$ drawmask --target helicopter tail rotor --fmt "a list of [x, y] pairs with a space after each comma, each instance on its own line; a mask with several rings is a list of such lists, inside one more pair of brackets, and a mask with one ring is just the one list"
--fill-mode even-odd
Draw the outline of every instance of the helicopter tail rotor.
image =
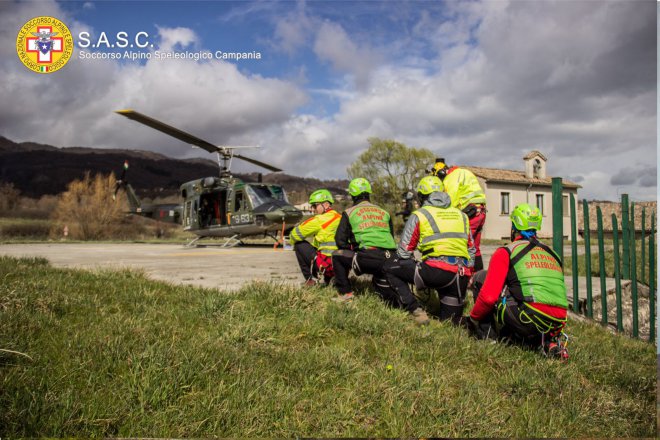
[[125, 181], [125, 176], [129, 166], [128, 160], [127, 159], [124, 163], [122, 172], [120, 177], [117, 181], [115, 185], [115, 187], [113, 195], [113, 200], [116, 200], [116, 196], [120, 188], [126, 184]]
[[126, 173], [128, 169], [129, 165], [127, 159], [124, 163], [122, 172], [120, 177], [116, 183], [115, 188], [112, 199], [116, 201], [116, 197], [118, 192], [120, 188], [124, 190], [126, 194], [129, 204], [130, 208], [132, 212], [142, 212], [142, 204], [140, 200], [131, 185], [127, 182], [126, 177]]

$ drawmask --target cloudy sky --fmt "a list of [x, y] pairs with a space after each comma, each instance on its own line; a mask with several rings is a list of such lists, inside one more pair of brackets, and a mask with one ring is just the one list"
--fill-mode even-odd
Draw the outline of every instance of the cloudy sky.
[[[522, 170], [522, 157], [535, 148], [548, 157], [549, 173], [581, 184], [580, 197], [613, 200], [627, 192], [633, 201], [657, 199], [657, 75], [656, 3], [652, 1], [490, 1], [408, 2], [212, 2], [142, 1], [120, 2], [0, 2], [0, 135], [16, 141], [34, 141], [63, 147], [130, 148], [158, 151], [173, 157], [190, 157], [204, 153], [113, 113], [114, 109], [131, 108], [176, 126], [216, 144], [263, 146], [247, 155], [281, 166], [289, 174], [327, 178], [345, 178], [347, 166], [366, 148], [369, 136], [394, 139], [410, 146], [428, 148], [451, 163]], [[53, 15], [68, 26], [77, 42], [73, 57], [63, 69], [45, 76], [31, 72], [17, 58], [15, 44], [18, 31], [31, 17]], [[132, 44], [138, 32], [147, 32], [149, 47], [130, 51], [153, 56], [148, 61], [82, 59], [80, 55], [130, 50], [95, 46], [104, 34], [112, 45], [123, 30]], [[260, 60], [155, 60], [155, 51], [172, 53], [259, 52]], [[88, 32], [91, 47], [83, 48], [80, 32]]]

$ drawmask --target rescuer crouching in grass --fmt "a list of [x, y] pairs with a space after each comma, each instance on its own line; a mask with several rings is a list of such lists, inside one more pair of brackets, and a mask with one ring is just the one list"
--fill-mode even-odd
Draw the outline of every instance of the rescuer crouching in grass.
[[353, 289], [348, 277], [351, 268], [357, 277], [363, 274], [372, 274], [372, 284], [377, 294], [387, 303], [392, 306], [399, 307], [398, 296], [389, 283], [383, 271], [383, 265], [396, 256], [396, 243], [393, 237], [393, 227], [390, 214], [385, 210], [369, 201], [372, 191], [370, 183], [365, 178], [356, 178], [349, 183], [348, 191], [352, 198], [354, 205], [343, 213], [337, 229], [335, 237], [338, 248], [333, 254], [333, 265], [335, 273], [335, 284], [339, 294], [338, 301], [346, 302], [353, 299]]
[[[397, 250], [397, 259], [385, 265], [384, 269], [404, 308], [409, 311], [418, 324], [427, 324], [429, 320], [426, 311], [420, 307], [420, 299], [428, 311], [442, 320], [450, 320], [457, 325], [461, 321], [467, 284], [472, 271], [475, 250], [471, 238], [468, 217], [458, 209], [450, 206], [451, 202], [449, 197], [443, 190], [442, 182], [435, 176], [427, 176], [420, 181], [417, 187], [418, 198], [422, 206], [412, 214], [406, 223]], [[436, 289], [437, 297], [429, 295], [428, 299], [416, 298], [412, 293], [408, 283], [414, 283], [417, 291], [428, 288]], [[414, 252], [417, 248], [421, 253], [421, 263], [414, 260]]]
[[[336, 250], [335, 235], [341, 215], [331, 207], [335, 200], [327, 189], [320, 189], [315, 191], [310, 195], [309, 202], [315, 212], [314, 216], [296, 225], [290, 234], [290, 241], [293, 246], [301, 272], [305, 280], [304, 286], [313, 286], [317, 284], [317, 279], [321, 278], [328, 285], [334, 275], [332, 260], [332, 252]], [[308, 237], [314, 237], [311, 244], [304, 239]]]
[[568, 352], [566, 346], [567, 338], [563, 331], [566, 321], [568, 304], [561, 260], [552, 249], [538, 240], [536, 235], [542, 224], [542, 216], [538, 208], [525, 203], [515, 207], [510, 217], [512, 222], [511, 235], [512, 243], [496, 250], [490, 261], [488, 271], [477, 272], [470, 283], [475, 297], [475, 303], [467, 323], [472, 334], [479, 338], [491, 338], [506, 339], [533, 348], [541, 348], [546, 355], [568, 360]]

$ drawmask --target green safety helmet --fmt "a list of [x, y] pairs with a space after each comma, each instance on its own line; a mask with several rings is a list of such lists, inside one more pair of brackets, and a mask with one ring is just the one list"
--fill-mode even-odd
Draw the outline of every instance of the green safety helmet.
[[319, 204], [325, 202], [334, 203], [333, 197], [329, 191], [325, 189], [320, 189], [315, 191], [310, 195], [309, 200], [309, 204]]
[[368, 180], [364, 178], [355, 178], [350, 182], [348, 187], [348, 191], [351, 196], [355, 197], [363, 193], [371, 194], [372, 190], [371, 186]]
[[439, 192], [444, 191], [444, 186], [441, 180], [436, 176], [426, 176], [420, 180], [417, 186], [417, 192], [424, 195], [428, 195], [434, 192]]
[[516, 206], [510, 216], [510, 218], [515, 228], [520, 231], [535, 230], [537, 231], [541, 229], [542, 221], [542, 215], [538, 207], [525, 203]]

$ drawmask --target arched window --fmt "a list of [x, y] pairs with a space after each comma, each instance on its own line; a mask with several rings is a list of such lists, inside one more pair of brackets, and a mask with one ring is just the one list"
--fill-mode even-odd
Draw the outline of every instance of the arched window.
[[538, 158], [534, 160], [533, 169], [533, 177], [536, 178], [540, 178], [541, 174], [541, 169], [542, 165], [541, 162]]

